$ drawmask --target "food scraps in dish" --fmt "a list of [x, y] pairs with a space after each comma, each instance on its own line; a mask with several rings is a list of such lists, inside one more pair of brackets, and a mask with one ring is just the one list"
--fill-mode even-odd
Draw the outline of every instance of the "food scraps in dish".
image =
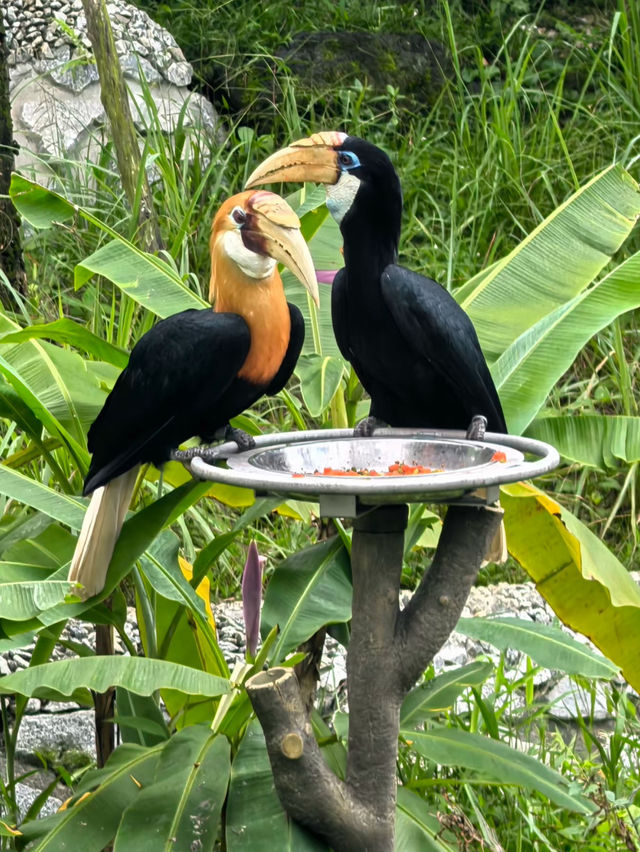
[[[358, 468], [354, 467], [346, 469], [334, 468], [329, 466], [325, 467], [321, 470], [316, 470], [310, 475], [317, 476], [357, 476], [361, 477], [382, 476], [406, 476], [437, 473], [443, 472], [444, 468], [429, 468], [419, 464], [412, 465], [400, 462], [394, 462], [388, 466], [387, 470], [381, 471], [373, 469]], [[305, 473], [293, 473], [292, 476], [297, 479], [306, 475]]]

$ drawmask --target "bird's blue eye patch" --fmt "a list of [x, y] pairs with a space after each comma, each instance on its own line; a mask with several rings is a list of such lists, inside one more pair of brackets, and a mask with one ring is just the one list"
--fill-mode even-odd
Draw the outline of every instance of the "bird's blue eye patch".
[[361, 165], [357, 155], [349, 151], [340, 151], [338, 154], [338, 163], [342, 170], [349, 170], [357, 168]]

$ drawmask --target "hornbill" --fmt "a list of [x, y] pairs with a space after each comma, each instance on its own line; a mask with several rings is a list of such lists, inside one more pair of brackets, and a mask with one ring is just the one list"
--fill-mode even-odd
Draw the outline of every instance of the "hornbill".
[[450, 294], [433, 280], [397, 265], [402, 209], [402, 191], [398, 176], [387, 154], [366, 140], [335, 131], [315, 133], [269, 156], [249, 177], [247, 187], [279, 181], [310, 181], [326, 184], [327, 204], [343, 235], [344, 268], [336, 274], [332, 289], [332, 323], [340, 351], [351, 364], [371, 399], [370, 417], [359, 426], [358, 434], [369, 434], [378, 421], [400, 427], [466, 429], [468, 437], [483, 437], [485, 427], [497, 432], [507, 432], [502, 406], [470, 319]]
[[123, 370], [88, 433], [88, 448], [93, 455], [84, 486], [84, 495], [92, 494], [68, 575], [85, 599], [103, 589], [107, 570], [132, 495], [140, 465], [149, 462], [160, 467], [180, 443], [196, 435], [208, 442], [237, 415], [264, 395], [280, 392], [292, 373], [304, 341], [304, 324], [300, 310], [286, 301], [276, 261], [285, 263], [318, 302], [317, 285], [313, 263], [300, 229], [299, 219], [283, 198], [266, 191], [246, 191], [224, 201], [213, 221], [210, 243], [211, 271], [209, 298], [216, 308], [187, 310], [159, 321], [133, 348], [127, 367]]

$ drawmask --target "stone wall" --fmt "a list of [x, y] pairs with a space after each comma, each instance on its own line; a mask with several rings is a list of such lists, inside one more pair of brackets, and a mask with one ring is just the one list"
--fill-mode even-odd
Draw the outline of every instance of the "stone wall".
[[[105, 112], [101, 103], [97, 69], [94, 63], [81, 0], [3, 0], [2, 11], [7, 33], [14, 136], [20, 147], [17, 168], [23, 168], [52, 159], [95, 160], [107, 136]], [[115, 0], [107, 5], [118, 54], [130, 92], [132, 112], [138, 126], [143, 130], [149, 119], [149, 110], [145, 102], [142, 77], [148, 85], [163, 131], [171, 132], [184, 110], [184, 125], [214, 136], [219, 125], [215, 110], [203, 97], [188, 90], [193, 71], [171, 34], [158, 25], [144, 12], [120, 0]]]

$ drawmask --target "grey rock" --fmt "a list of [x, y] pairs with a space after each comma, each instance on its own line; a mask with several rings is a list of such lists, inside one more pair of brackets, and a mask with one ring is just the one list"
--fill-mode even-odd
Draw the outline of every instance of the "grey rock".
[[190, 84], [192, 76], [192, 71], [190, 65], [185, 62], [172, 63], [167, 69], [166, 74], [167, 79], [176, 86], [181, 87], [187, 86]]
[[[19, 781], [15, 787], [15, 792], [16, 800], [21, 816], [24, 816], [42, 790], [43, 790], [53, 781], [54, 777], [53, 773], [43, 772], [38, 774], [34, 780], [33, 786]], [[43, 817], [51, 815], [57, 812], [63, 803], [63, 799], [51, 795], [46, 800], [40, 811], [40, 816]]]
[[[17, 168], [34, 167], [40, 157], [58, 157], [91, 160], [102, 139], [108, 138], [105, 115], [99, 96], [98, 74], [94, 64], [81, 0], [65, 3], [57, 0], [47, 3], [37, 0], [12, 0], [0, 9], [7, 28], [14, 135], [20, 147]], [[143, 115], [142, 125], [149, 120], [139, 77], [142, 73], [158, 106], [163, 131], [171, 133], [184, 110], [184, 127], [198, 129], [220, 141], [219, 120], [212, 106], [203, 98], [185, 89], [191, 80], [192, 71], [172, 36], [141, 10], [121, 0], [113, 0], [109, 5], [109, 13], [119, 56], [130, 87], [133, 116]], [[62, 20], [76, 35], [71, 35], [59, 26], [57, 19]]]
[[[22, 818], [41, 791], [45, 789], [56, 779], [53, 772], [42, 770], [35, 772], [32, 765], [16, 761], [14, 768], [14, 777], [23, 777], [22, 781], [18, 782], [15, 787], [16, 801]], [[67, 788], [58, 785], [47, 799], [40, 812], [40, 816], [47, 816], [57, 811], [68, 796]], [[4, 756], [0, 754], [0, 772], [4, 779], [6, 776], [6, 762]]]
[[549, 704], [549, 712], [551, 716], [563, 720], [575, 719], [580, 717], [587, 718], [600, 722], [612, 718], [612, 714], [609, 710], [605, 688], [598, 680], [594, 684], [594, 696], [588, 691], [579, 688], [577, 684], [567, 676], [563, 676], [560, 680], [551, 687], [544, 697]]
[[376, 91], [385, 92], [390, 85], [404, 95], [413, 97], [420, 106], [433, 102], [452, 70], [451, 58], [442, 44], [418, 34], [336, 31], [330, 32], [302, 32], [297, 34], [280, 54], [298, 80], [300, 89], [328, 92], [339, 83], [359, 81], [372, 86]]
[[76, 710], [75, 712], [29, 716], [24, 716], [18, 733], [17, 752], [23, 759], [39, 752], [52, 753], [62, 755], [71, 752], [79, 752], [95, 760], [95, 747], [93, 721], [94, 715], [92, 710]]

